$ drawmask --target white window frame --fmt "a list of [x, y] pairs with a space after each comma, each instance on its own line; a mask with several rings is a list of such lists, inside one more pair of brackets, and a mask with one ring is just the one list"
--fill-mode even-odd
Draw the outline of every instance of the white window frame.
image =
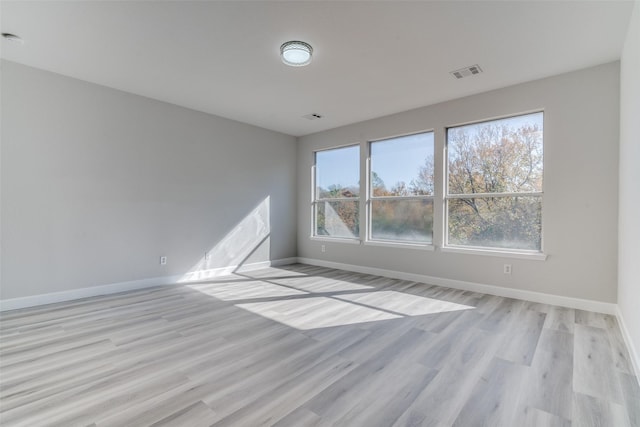
[[[445, 136], [443, 158], [443, 221], [442, 237], [443, 241], [442, 252], [485, 255], [538, 260], [546, 260], [547, 256], [544, 252], [544, 187], [545, 183], [544, 174], [545, 155], [544, 144], [544, 109], [531, 111], [497, 117], [447, 126], [445, 130]], [[453, 128], [470, 125], [494, 122], [500, 120], [523, 116], [538, 113], [543, 113], [543, 169], [542, 192], [490, 193], [454, 194], [449, 194], [449, 158], [448, 154], [449, 144], [449, 130]], [[517, 197], [515, 196], [530, 197], [539, 197], [542, 211], [541, 216], [540, 242], [541, 246], [540, 250], [515, 249], [465, 245], [449, 244], [449, 200], [475, 198]]]
[[360, 211], [360, 202], [362, 189], [362, 185], [360, 185], [358, 197], [344, 198], [346, 197], [336, 198], [318, 198], [316, 181], [317, 171], [316, 165], [317, 153], [351, 147], [358, 147], [359, 152], [358, 171], [358, 176], [360, 176], [360, 166], [361, 150], [360, 143], [352, 143], [343, 145], [319, 149], [313, 151], [313, 164], [311, 168], [311, 222], [310, 239], [315, 240], [323, 241], [340, 242], [354, 244], [360, 244], [361, 240], [359, 236], [351, 238], [349, 237], [337, 237], [326, 235], [317, 235], [317, 210], [316, 205], [321, 202], [334, 201], [347, 201], [356, 202]]
[[407, 136], [432, 133], [434, 137], [434, 163], [436, 154], [435, 133], [434, 129], [421, 131], [404, 134], [371, 140], [367, 143], [366, 173], [365, 225], [366, 223], [364, 245], [388, 247], [399, 247], [434, 251], [435, 248], [434, 243], [434, 233], [432, 228], [431, 242], [415, 242], [402, 240], [376, 239], [372, 238], [372, 205], [374, 200], [431, 200], [432, 204], [432, 222], [435, 226], [435, 194], [430, 196], [373, 196], [373, 190], [371, 176], [372, 172], [371, 165], [371, 158], [372, 146], [374, 143], [391, 140]]

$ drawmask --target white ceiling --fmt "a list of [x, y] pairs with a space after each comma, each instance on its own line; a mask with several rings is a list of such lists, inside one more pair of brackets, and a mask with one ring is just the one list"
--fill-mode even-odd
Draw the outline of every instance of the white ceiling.
[[[633, 5], [631, 1], [477, 1], [367, 2], [311, 1], [278, 2], [266, 1], [191, 2], [59, 1], [1, 1], [1, 31], [14, 33], [25, 39], [22, 45], [2, 40], [2, 58], [171, 103], [298, 136], [464, 96], [619, 59]], [[313, 63], [303, 68], [286, 67], [279, 59], [279, 46], [287, 40], [304, 40], [314, 47]], [[456, 81], [448, 72], [477, 62], [485, 73]], [[312, 121], [300, 117], [310, 113], [322, 114], [323, 119]]]

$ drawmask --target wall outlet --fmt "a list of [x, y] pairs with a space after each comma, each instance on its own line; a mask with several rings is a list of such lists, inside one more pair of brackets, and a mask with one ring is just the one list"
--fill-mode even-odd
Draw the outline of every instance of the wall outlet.
[[324, 243], [322, 246], [321, 244], [321, 251], [323, 254], [326, 250]]
[[160, 259], [160, 265], [166, 265], [167, 263], [167, 257], [165, 256], [161, 256]]
[[204, 259], [205, 261], [209, 261], [210, 259], [210, 253], [209, 251], [205, 251], [204, 255]]
[[512, 269], [512, 268], [511, 264], [504, 264], [504, 266], [503, 271], [505, 275], [511, 275]]

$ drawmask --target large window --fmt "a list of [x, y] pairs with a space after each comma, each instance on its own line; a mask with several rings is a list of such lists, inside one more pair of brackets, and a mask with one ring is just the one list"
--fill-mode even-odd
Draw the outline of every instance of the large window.
[[447, 163], [446, 198], [447, 244], [452, 246], [542, 251], [542, 229], [543, 133], [543, 112], [515, 117], [449, 128], [447, 132]]
[[360, 152], [359, 145], [345, 147], [315, 152], [313, 213], [314, 217], [314, 226], [313, 235], [318, 236], [355, 239], [359, 238], [359, 232]]
[[369, 221], [368, 239], [372, 241], [400, 242], [426, 244], [432, 243], [434, 178], [434, 139], [433, 132], [422, 133], [377, 141], [370, 143], [370, 167], [368, 213]]

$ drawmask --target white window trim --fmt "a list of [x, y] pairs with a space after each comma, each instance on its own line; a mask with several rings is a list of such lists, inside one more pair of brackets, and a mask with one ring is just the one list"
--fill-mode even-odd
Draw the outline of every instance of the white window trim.
[[468, 193], [464, 194], [460, 193], [456, 194], [450, 194], [445, 196], [445, 199], [459, 199], [482, 198], [519, 197], [542, 197], [544, 192], [505, 192], [503, 193]]
[[[366, 177], [366, 186], [365, 190], [366, 194], [365, 205], [365, 238], [362, 245], [368, 246], [398, 248], [411, 249], [429, 251], [435, 251], [434, 238], [433, 229], [431, 242], [416, 242], [396, 240], [381, 240], [372, 238], [371, 225], [371, 209], [372, 201], [377, 200], [432, 200], [434, 207], [434, 222], [435, 220], [435, 195], [394, 196], [375, 196], [372, 194], [371, 181], [371, 145], [376, 142], [384, 141], [405, 136], [416, 135], [430, 132], [435, 134], [435, 130], [431, 129], [422, 131], [409, 133], [395, 136], [372, 140], [369, 140], [367, 144], [367, 153], [365, 169]], [[434, 143], [434, 150], [435, 152], [435, 141]], [[434, 152], [434, 159], [436, 153]]]
[[[547, 255], [544, 251], [544, 226], [541, 227], [541, 251], [529, 250], [507, 249], [489, 247], [467, 246], [452, 245], [448, 244], [449, 230], [448, 200], [471, 198], [514, 197], [539, 197], [542, 201], [542, 206], [544, 209], [544, 188], [545, 182], [544, 178], [542, 192], [492, 193], [449, 194], [449, 182], [448, 177], [449, 171], [448, 160], [448, 133], [449, 129], [473, 124], [478, 124], [532, 114], [543, 113], [543, 127], [544, 125], [544, 109], [539, 109], [520, 113], [486, 119], [448, 126], [444, 128], [443, 171], [443, 186], [444, 190], [442, 210], [443, 218], [442, 240], [443, 244], [439, 251], [446, 253], [474, 254], [476, 255], [513, 258], [544, 261], [547, 259]], [[543, 155], [543, 177], [544, 175], [544, 153]]]
[[424, 244], [407, 242], [403, 241], [381, 240], [377, 240], [369, 239], [362, 242], [366, 246], [391, 247], [396, 248], [400, 248], [420, 250], [433, 251], [435, 250], [435, 245], [426, 243]]
[[378, 200], [405, 200], [426, 199], [434, 199], [434, 196], [430, 195], [415, 195], [413, 196], [370, 196], [369, 201]]
[[[539, 197], [544, 200], [544, 182], [543, 180], [543, 192], [502, 193], [448, 194], [448, 150], [446, 138], [448, 129], [471, 124], [477, 124], [535, 113], [545, 113], [543, 108], [519, 113], [450, 125], [443, 128], [444, 132], [444, 149], [438, 153], [436, 142], [435, 147], [434, 159], [442, 157], [443, 184], [439, 188], [444, 190], [444, 194], [438, 195], [438, 188], [433, 196], [372, 196], [370, 186], [371, 170], [370, 143], [395, 138], [391, 136], [367, 141], [367, 152], [363, 151], [364, 146], [360, 142], [313, 150], [314, 160], [311, 170], [311, 221], [310, 240], [357, 245], [433, 251], [448, 253], [474, 255], [541, 261], [545, 261], [548, 257], [544, 250], [544, 233], [541, 234], [541, 251], [471, 246], [448, 245], [448, 221], [447, 206], [448, 200], [467, 198], [512, 197]], [[441, 215], [441, 230], [437, 234], [443, 239], [437, 243], [434, 234], [431, 243], [424, 243], [404, 241], [376, 240], [371, 238], [370, 208], [372, 200], [421, 199], [432, 199], [434, 203], [434, 232], [437, 217]], [[360, 144], [360, 154], [366, 153], [364, 197], [345, 198], [331, 199], [315, 199], [316, 191], [316, 177], [315, 154], [320, 151], [349, 147]], [[338, 201], [346, 200], [358, 201], [362, 209], [364, 203], [365, 227], [360, 227], [360, 237], [349, 238], [315, 235], [315, 204], [324, 201]], [[437, 132], [433, 129], [394, 136], [395, 137], [427, 132]], [[438, 215], [435, 210], [438, 200], [442, 212]]]
[[338, 243], [342, 243], [358, 245], [362, 244], [361, 239], [357, 238], [332, 237], [330, 236], [317, 236], [311, 235], [309, 240], [317, 241], [334, 242]]
[[358, 207], [360, 204], [360, 196], [350, 198], [346, 197], [336, 198], [316, 198], [316, 193], [317, 189], [316, 182], [316, 155], [318, 152], [350, 147], [358, 146], [360, 151], [361, 151], [360, 143], [350, 144], [316, 150], [313, 151], [314, 160], [311, 169], [311, 200], [310, 204], [311, 210], [311, 221], [310, 240], [352, 244], [360, 245], [362, 242], [360, 237], [349, 238], [343, 237], [334, 237], [326, 235], [316, 235], [316, 204], [321, 202], [344, 201], [351, 201], [358, 202]]
[[361, 197], [357, 196], [359, 197], [349, 197], [329, 198], [319, 198], [315, 200], [314, 199], [314, 203], [321, 202], [329, 202], [350, 201], [359, 201]]
[[503, 250], [496, 248], [475, 247], [471, 246], [466, 247], [460, 246], [454, 246], [448, 245], [440, 248], [440, 251], [446, 253], [451, 253], [468, 254], [488, 256], [510, 258], [544, 261], [547, 259], [548, 255], [542, 252], [535, 251]]

